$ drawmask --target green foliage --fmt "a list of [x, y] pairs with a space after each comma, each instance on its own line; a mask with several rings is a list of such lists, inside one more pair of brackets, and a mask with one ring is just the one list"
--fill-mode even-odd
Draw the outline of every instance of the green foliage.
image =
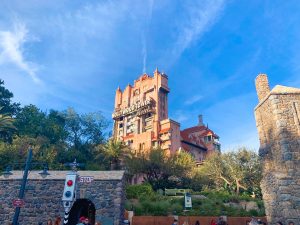
[[139, 198], [143, 196], [147, 196], [150, 197], [154, 195], [154, 192], [151, 186], [152, 185], [146, 184], [140, 184], [136, 185], [130, 185], [126, 187], [126, 196], [128, 199]]
[[94, 145], [103, 144], [105, 140], [105, 136], [104, 131], [108, 126], [108, 122], [102, 115], [100, 112], [89, 113], [80, 115], [73, 108], [69, 108], [61, 114], [65, 120], [65, 129], [67, 133], [67, 138], [68, 144], [78, 150], [81, 146], [90, 144]]
[[139, 174], [144, 174], [144, 180], [150, 184], [154, 190], [169, 188], [190, 188], [191, 180], [194, 174], [195, 168], [195, 162], [193, 158], [189, 153], [183, 152], [174, 155], [168, 156], [165, 151], [159, 148], [155, 148], [157, 149], [152, 149], [146, 153], [142, 153], [137, 155], [133, 155], [130, 159], [126, 161], [126, 165], [130, 175]]
[[184, 198], [181, 196], [164, 196], [156, 195], [149, 197], [146, 193], [145, 195], [141, 193], [139, 196], [135, 196], [134, 200], [127, 195], [128, 200], [126, 204], [126, 209], [130, 210], [133, 208], [136, 215], [161, 215], [159, 216], [167, 215], [175, 213], [178, 215], [203, 216], [218, 216], [222, 215], [235, 216], [264, 216], [264, 209], [261, 200], [255, 200], [259, 207], [259, 211], [254, 210], [246, 211], [241, 207], [231, 206], [231, 204], [236, 204], [244, 200], [242, 196], [234, 195], [226, 191], [204, 191], [200, 194], [206, 196], [206, 198], [197, 198], [192, 196], [192, 202], [193, 206], [192, 210], [185, 212], [184, 209]]
[[123, 167], [126, 160], [130, 160], [131, 158], [131, 151], [124, 143], [117, 140], [111, 139], [103, 145], [101, 145], [99, 146], [101, 151], [100, 150], [100, 155], [96, 155], [96, 157], [101, 157], [101, 155], [103, 155], [105, 160], [107, 160], [111, 163], [110, 164], [111, 169], [120, 169]]
[[11, 142], [16, 130], [14, 126], [12, 125], [13, 119], [20, 108], [20, 104], [18, 103], [13, 103], [12, 101], [13, 95], [14, 94], [4, 87], [4, 81], [0, 79], [0, 106], [1, 110], [0, 115], [0, 141]]
[[241, 148], [236, 151], [229, 152], [222, 154], [214, 154], [207, 158], [202, 168], [203, 171], [212, 181], [213, 179], [216, 187], [218, 190], [225, 189], [235, 193], [240, 194], [240, 192], [246, 192], [249, 194], [255, 193], [260, 196], [260, 188], [259, 186], [261, 178], [262, 170], [260, 162], [259, 157], [256, 153], [245, 148]]
[[105, 133], [108, 123], [106, 119], [99, 112], [83, 114], [78, 113], [72, 108], [62, 112], [50, 109], [48, 113], [43, 111], [34, 105], [29, 105], [22, 107], [18, 104], [11, 101], [13, 94], [4, 87], [4, 82], [0, 79], [0, 171], [7, 165], [16, 162], [24, 162], [29, 146], [33, 147], [33, 160], [37, 162], [47, 162], [50, 169], [66, 169], [63, 163], [72, 162], [76, 158], [78, 162], [85, 163], [87, 169], [103, 170], [109, 168], [109, 164], [105, 161], [102, 146], [105, 142], [106, 137]]
[[0, 107], [0, 133], [8, 133], [16, 130], [16, 128], [13, 124], [14, 120], [10, 115], [6, 113], [2, 113], [3, 111], [3, 107]]
[[17, 112], [18, 112], [20, 108], [20, 104], [18, 103], [12, 103], [13, 93], [9, 91], [9, 90], [4, 87], [4, 81], [0, 79], [0, 106], [3, 107], [2, 112], [2, 113], [7, 114], [10, 116], [15, 116]]

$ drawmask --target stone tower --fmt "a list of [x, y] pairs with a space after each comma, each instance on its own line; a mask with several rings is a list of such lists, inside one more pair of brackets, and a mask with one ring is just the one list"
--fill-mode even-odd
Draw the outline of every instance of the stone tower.
[[268, 222], [273, 225], [279, 220], [287, 224], [288, 221], [294, 221], [295, 224], [300, 224], [300, 89], [277, 85], [270, 91], [267, 74], [259, 74], [255, 80], [259, 102], [255, 110], [256, 124], [259, 136], [260, 144], [259, 153], [262, 159], [263, 165], [263, 179], [261, 184]]

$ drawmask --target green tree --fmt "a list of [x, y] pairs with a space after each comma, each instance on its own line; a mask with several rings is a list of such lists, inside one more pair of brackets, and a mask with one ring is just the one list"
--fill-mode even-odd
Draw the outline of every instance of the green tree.
[[20, 104], [18, 103], [13, 103], [12, 101], [13, 95], [14, 94], [7, 89], [6, 89], [4, 85], [4, 81], [0, 79], [0, 106], [4, 108], [2, 108], [2, 113], [7, 114], [10, 116], [14, 116], [18, 112], [20, 108]]
[[46, 119], [46, 113], [42, 112], [37, 106], [31, 104], [31, 105], [26, 106], [22, 107], [16, 116], [15, 126], [18, 128], [18, 134], [21, 135], [26, 135], [32, 137], [44, 136], [44, 132]]
[[14, 94], [4, 87], [4, 81], [0, 79], [0, 98], [1, 116], [2, 130], [0, 130], [0, 140], [8, 142], [12, 142], [12, 138], [15, 133], [16, 129], [11, 125], [12, 119], [20, 109], [20, 104], [12, 102], [13, 95]]
[[[14, 119], [10, 116], [7, 114], [0, 114], [0, 132], [7, 132], [11, 130], [15, 130], [16, 129], [14, 125], [13, 126]], [[2, 110], [2, 106], [0, 109], [0, 113]]]
[[117, 140], [111, 139], [105, 144], [101, 146], [105, 159], [109, 161], [110, 163], [111, 169], [120, 169], [124, 168], [124, 164], [127, 158], [130, 159], [131, 157], [131, 150], [122, 142]]
[[100, 112], [89, 113], [81, 115], [76, 112], [73, 108], [69, 108], [63, 112], [63, 116], [65, 120], [65, 129], [67, 133], [67, 140], [70, 146], [78, 150], [85, 145], [96, 145], [104, 143], [105, 139], [105, 129], [109, 126], [107, 121]]
[[47, 137], [49, 140], [51, 144], [61, 143], [65, 142], [65, 141], [67, 137], [67, 133], [65, 129], [65, 123], [66, 123], [65, 119], [61, 113], [55, 110], [50, 110], [49, 114], [48, 114], [44, 123], [43, 135]]
[[160, 189], [177, 187], [185, 188], [190, 186], [191, 180], [194, 174], [195, 164], [194, 158], [188, 153], [184, 151], [173, 155], [169, 156], [166, 151], [159, 148], [156, 148], [138, 155], [135, 155], [128, 160], [126, 164], [129, 172], [132, 176], [137, 174], [144, 177], [144, 181], [150, 183], [154, 190]]
[[170, 159], [172, 164], [172, 170], [175, 176], [186, 178], [192, 178], [195, 172], [195, 167], [196, 163], [193, 156], [189, 153], [185, 151], [180, 151], [179, 153], [172, 155]]
[[241, 148], [236, 151], [229, 152], [222, 154], [214, 154], [207, 158], [203, 166], [206, 173], [209, 177], [215, 181], [217, 187], [221, 187], [223, 183], [238, 194], [240, 193], [241, 189], [245, 191], [259, 189], [259, 185], [261, 178], [261, 173], [262, 169], [259, 157], [256, 153], [245, 148]]
[[2, 112], [3, 107], [0, 107], [0, 139], [4, 140], [5, 141], [11, 140], [13, 134], [16, 130], [16, 128], [13, 124], [14, 120], [10, 115], [6, 113], [2, 114], [1, 112]]

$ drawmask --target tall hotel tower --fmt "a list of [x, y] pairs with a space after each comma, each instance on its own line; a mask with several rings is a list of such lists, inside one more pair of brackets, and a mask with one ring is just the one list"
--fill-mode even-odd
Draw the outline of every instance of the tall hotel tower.
[[156, 68], [153, 78], [145, 73], [135, 81], [133, 86], [128, 85], [123, 92], [119, 87], [116, 91], [114, 111], [112, 117], [114, 120], [114, 138], [124, 142], [129, 146], [136, 151], [137, 154], [155, 147], [159, 146], [163, 149], [169, 151], [169, 154], [175, 153], [181, 146], [180, 139], [180, 124], [168, 118], [168, 94], [170, 90], [168, 86], [168, 75], [159, 72]]

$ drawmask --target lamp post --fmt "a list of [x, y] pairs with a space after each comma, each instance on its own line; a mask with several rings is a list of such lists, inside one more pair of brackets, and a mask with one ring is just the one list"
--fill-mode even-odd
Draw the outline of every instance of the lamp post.
[[[43, 171], [39, 173], [44, 179], [45, 177], [50, 174], [47, 172], [47, 168], [45, 163], [32, 163], [32, 149], [30, 148], [28, 152], [24, 170], [24, 172], [21, 185], [19, 192], [18, 198], [21, 200], [23, 200], [24, 199], [25, 191], [28, 175], [31, 165], [44, 165], [44, 167]], [[20, 206], [17, 206], [15, 212], [13, 220], [13, 225], [18, 225], [18, 220], [20, 212]], [[3, 173], [4, 177], [7, 178], [14, 173], [11, 172], [11, 166], [8, 166], [4, 172]], [[13, 163], [16, 164], [20, 164], [18, 163]]]

